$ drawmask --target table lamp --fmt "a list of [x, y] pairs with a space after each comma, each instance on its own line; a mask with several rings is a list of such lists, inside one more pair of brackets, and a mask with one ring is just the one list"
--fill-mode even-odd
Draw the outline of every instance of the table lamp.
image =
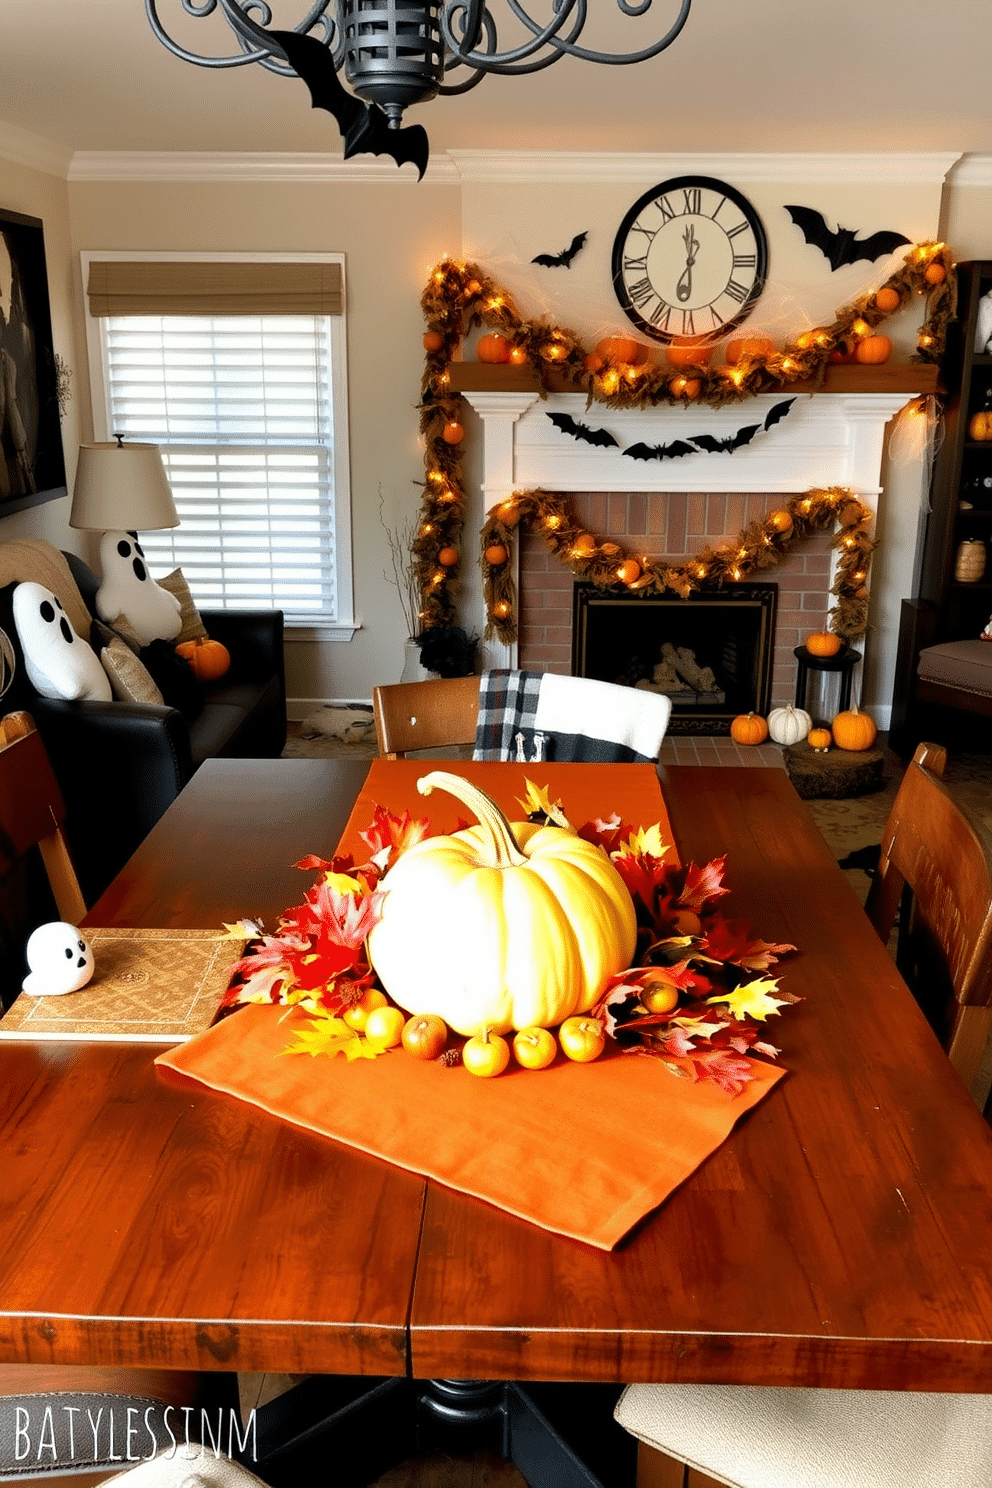
[[115, 442], [80, 444], [69, 525], [75, 528], [99, 531], [140, 531], [174, 527], [180, 524], [159, 447], [144, 443], [124, 444], [120, 435]]
[[180, 525], [159, 447], [143, 443], [125, 444], [121, 435], [113, 442], [80, 445], [69, 526], [102, 532], [100, 551], [103, 580], [95, 598], [97, 615], [108, 624], [123, 616], [143, 646], [155, 639], [173, 639], [181, 630], [180, 601], [150, 578], [136, 533]]

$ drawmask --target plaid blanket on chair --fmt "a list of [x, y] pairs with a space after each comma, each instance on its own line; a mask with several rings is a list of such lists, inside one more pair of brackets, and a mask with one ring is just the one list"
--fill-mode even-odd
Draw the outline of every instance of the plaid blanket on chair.
[[588, 679], [525, 671], [487, 670], [480, 679], [479, 711], [473, 758], [481, 760], [625, 763], [656, 761], [671, 713], [671, 700], [664, 695]]

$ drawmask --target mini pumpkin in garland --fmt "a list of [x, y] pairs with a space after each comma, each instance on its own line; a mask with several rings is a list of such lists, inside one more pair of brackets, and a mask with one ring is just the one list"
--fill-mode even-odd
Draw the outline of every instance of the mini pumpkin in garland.
[[367, 946], [370, 962], [391, 999], [412, 1014], [436, 1014], [458, 1033], [471, 1036], [487, 1028], [501, 1034], [513, 1029], [554, 1026], [593, 1007], [612, 976], [630, 966], [637, 934], [633, 901], [605, 851], [566, 829], [508, 822], [496, 803], [463, 777], [435, 771], [417, 781], [422, 795], [442, 788], [475, 812], [480, 824], [446, 836], [428, 837], [406, 850], [379, 883], [384, 896], [381, 918], [370, 933]]

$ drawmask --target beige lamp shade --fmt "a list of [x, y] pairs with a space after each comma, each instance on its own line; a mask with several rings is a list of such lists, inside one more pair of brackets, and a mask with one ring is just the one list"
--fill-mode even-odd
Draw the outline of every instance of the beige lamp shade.
[[80, 445], [69, 525], [75, 528], [102, 531], [146, 531], [178, 526], [180, 522], [164, 467], [159, 447], [151, 444], [106, 442]]

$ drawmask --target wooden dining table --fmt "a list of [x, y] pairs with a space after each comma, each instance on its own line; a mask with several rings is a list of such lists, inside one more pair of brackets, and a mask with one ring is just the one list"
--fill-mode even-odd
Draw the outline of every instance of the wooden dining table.
[[[609, 1252], [560, 1236], [464, 1194], [155, 1068], [147, 1044], [0, 1042], [0, 1361], [491, 1380], [682, 1381], [957, 1391], [992, 1391], [992, 1134], [957, 1078], [783, 769], [666, 767], [659, 775], [680, 858], [701, 863], [725, 853], [730, 912], [764, 939], [798, 947], [785, 972], [788, 990], [802, 999], [774, 1022], [786, 1076], [659, 1209]], [[292, 865], [307, 853], [331, 854], [368, 770], [367, 761], [211, 761], [203, 766], [89, 914], [88, 925], [209, 928], [250, 916], [272, 924], [308, 883]], [[611, 768], [603, 765], [605, 813]]]

